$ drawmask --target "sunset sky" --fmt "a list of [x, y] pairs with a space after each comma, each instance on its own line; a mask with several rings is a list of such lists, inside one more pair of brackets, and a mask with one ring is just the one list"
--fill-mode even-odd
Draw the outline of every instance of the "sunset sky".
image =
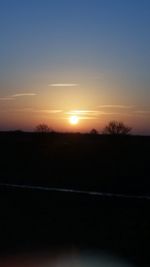
[[[150, 0], [145, 0], [0, 0], [0, 130], [9, 130], [14, 129], [33, 130], [38, 123], [45, 123], [55, 130], [62, 131], [88, 131], [94, 128], [100, 131], [111, 120], [121, 120], [133, 128], [135, 133], [150, 134]], [[69, 116], [78, 116], [79, 122], [75, 125], [70, 123]]]

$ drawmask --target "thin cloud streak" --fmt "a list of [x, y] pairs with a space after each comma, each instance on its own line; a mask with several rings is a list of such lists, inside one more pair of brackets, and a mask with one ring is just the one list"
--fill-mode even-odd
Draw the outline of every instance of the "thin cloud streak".
[[62, 110], [39, 110], [38, 112], [46, 113], [50, 114], [54, 114], [61, 113], [64, 111]]
[[111, 108], [118, 109], [116, 108], [121, 109], [133, 109], [134, 107], [135, 106], [125, 105], [101, 105], [97, 107], [100, 108]]
[[99, 114], [100, 112], [101, 111], [93, 110], [72, 110], [65, 113], [66, 114], [71, 115], [75, 114], [77, 115], [84, 114]]
[[15, 94], [8, 96], [4, 97], [0, 97], [0, 101], [8, 101], [15, 100], [15, 98], [20, 97], [32, 96], [36, 96], [38, 94], [32, 93], [17, 93], [19, 94]]
[[12, 97], [2, 97], [1, 96], [0, 101], [10, 101], [15, 99]]
[[50, 84], [47, 86], [54, 87], [75, 87], [79, 85], [75, 83], [57, 83], [55, 84]]
[[96, 117], [102, 115], [117, 115], [120, 113], [114, 112], [107, 112], [96, 110], [70, 110], [72, 111], [65, 112], [65, 114], [70, 115], [83, 115], [94, 116]]
[[36, 96], [38, 94], [32, 93], [17, 93], [19, 94], [14, 94], [10, 97], [14, 98], [28, 96]]
[[23, 112], [38, 113], [44, 113], [51, 114], [55, 114], [63, 112], [63, 110], [52, 110], [54, 109], [50, 110], [37, 109], [29, 108], [23, 108], [21, 109], [16, 109], [15, 112]]
[[95, 116], [96, 117], [92, 116], [81, 116], [80, 115], [79, 120], [96, 120], [98, 118]]

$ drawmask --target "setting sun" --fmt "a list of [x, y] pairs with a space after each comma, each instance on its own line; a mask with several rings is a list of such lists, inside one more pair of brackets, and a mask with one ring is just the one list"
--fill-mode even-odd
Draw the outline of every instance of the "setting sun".
[[69, 119], [70, 124], [74, 125], [78, 124], [79, 120], [78, 116], [71, 116]]

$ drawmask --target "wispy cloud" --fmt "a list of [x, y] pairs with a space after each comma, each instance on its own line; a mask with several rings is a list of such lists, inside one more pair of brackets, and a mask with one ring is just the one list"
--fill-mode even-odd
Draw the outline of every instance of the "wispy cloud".
[[26, 97], [35, 96], [38, 94], [32, 93], [17, 93], [19, 94], [14, 94], [9, 96], [1, 97], [0, 96], [0, 101], [8, 101], [15, 100], [15, 98], [22, 97]]
[[66, 114], [70, 115], [77, 114], [75, 115], [86, 114], [92, 114], [90, 113], [95, 114], [100, 112], [96, 110], [69, 110], [71, 111], [67, 111]]
[[15, 99], [12, 97], [0, 97], [0, 101], [10, 101]]
[[10, 96], [13, 98], [21, 97], [28, 96], [36, 96], [38, 94], [32, 93], [17, 93], [19, 94], [14, 94]]
[[81, 119], [81, 116], [88, 116], [88, 118], [93, 117], [97, 117], [103, 115], [117, 115], [120, 113], [114, 112], [108, 112], [97, 110], [70, 110], [72, 111], [65, 112], [65, 114], [70, 115], [79, 115]]
[[46, 109], [39, 109], [27, 108], [23, 108], [21, 109], [17, 109], [14, 111], [19, 112], [23, 112], [38, 113], [44, 113], [51, 114], [55, 114], [63, 112], [63, 110], [59, 110], [49, 109], [44, 110]]
[[53, 83], [55, 84], [50, 84], [47, 86], [56, 87], [75, 87], [79, 85], [75, 83]]
[[79, 119], [82, 120], [94, 120], [98, 118], [94, 116], [93, 116], [80, 116]]
[[63, 112], [63, 110], [53, 110], [50, 109], [46, 110], [38, 110], [38, 112], [51, 114], [55, 114]]
[[36, 113], [41, 114], [39, 113], [52, 114], [57, 114], [62, 113], [62, 114], [71, 116], [72, 115], [78, 115], [80, 119], [93, 119], [97, 118], [102, 115], [119, 115], [119, 113], [115, 112], [108, 112], [96, 110], [74, 110], [66, 111], [58, 109], [41, 109], [27, 108], [23, 108], [21, 109], [17, 109], [13, 111], [19, 112], [23, 112]]
[[119, 109], [133, 109], [134, 107], [135, 106], [127, 105], [101, 105], [97, 107], [100, 108], [106, 108]]

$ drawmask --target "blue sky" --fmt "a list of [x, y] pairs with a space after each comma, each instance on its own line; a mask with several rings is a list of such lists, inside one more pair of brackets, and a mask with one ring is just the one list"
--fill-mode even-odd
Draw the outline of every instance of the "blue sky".
[[[149, 29], [150, 23], [150, 0], [12, 0], [0, 0], [0, 107], [1, 112], [0, 119], [0, 128], [17, 127], [25, 127], [29, 129], [42, 120], [53, 125], [57, 128], [63, 129], [63, 123], [64, 114], [56, 118], [41, 113], [37, 116], [38, 110], [63, 110], [65, 114], [71, 110], [95, 110], [102, 113], [96, 120], [91, 120], [85, 123], [83, 117], [84, 130], [92, 126], [100, 127], [114, 116], [114, 119], [120, 119], [132, 124], [135, 129], [140, 132], [150, 132], [150, 128], [148, 124], [150, 117], [150, 33]], [[114, 105], [115, 111], [109, 108], [104, 112], [112, 114], [102, 114], [103, 110], [98, 110], [101, 105], [109, 106]], [[119, 110], [120, 105], [128, 107], [134, 107], [130, 114], [123, 109]], [[76, 86], [54, 87], [50, 84], [76, 84]], [[24, 110], [37, 110], [29, 115], [32, 119], [28, 120], [29, 114]], [[19, 111], [18, 115], [17, 110], [23, 110], [24, 124]], [[20, 94], [20, 97], [16, 97], [12, 99], [14, 94]]]

